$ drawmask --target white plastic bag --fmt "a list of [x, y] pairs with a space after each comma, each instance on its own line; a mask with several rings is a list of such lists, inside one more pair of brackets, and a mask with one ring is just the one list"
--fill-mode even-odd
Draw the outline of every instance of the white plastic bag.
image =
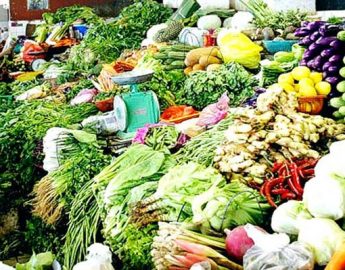
[[309, 247], [299, 242], [295, 242], [290, 245], [273, 251], [268, 252], [261, 248], [256, 245], [249, 249], [245, 255], [243, 261], [243, 265], [244, 269], [249, 270], [314, 270], [314, 261], [312, 252]]
[[203, 45], [203, 35], [208, 32], [207, 31], [199, 29], [196, 27], [185, 27], [180, 33], [178, 39], [179, 37], [179, 42], [180, 42], [187, 45], [194, 46], [202, 47]]
[[120, 130], [114, 111], [112, 111], [101, 115], [91, 116], [85, 119], [81, 123], [83, 127], [91, 130], [97, 134], [108, 135], [113, 134]]
[[112, 263], [112, 254], [110, 250], [107, 246], [97, 243], [95, 243], [88, 248], [88, 254], [86, 257], [86, 261], [81, 262], [74, 266], [72, 270], [114, 270], [114, 269], [111, 263]]
[[211, 0], [213, 1], [207, 0], [199, 0], [197, 1], [201, 7], [201, 9], [229, 9], [230, 7], [230, 0]]

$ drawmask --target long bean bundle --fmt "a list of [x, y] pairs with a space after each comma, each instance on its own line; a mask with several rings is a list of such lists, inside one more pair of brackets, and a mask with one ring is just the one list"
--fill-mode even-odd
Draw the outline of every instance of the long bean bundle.
[[181, 164], [189, 162], [195, 162], [201, 164], [205, 166], [209, 166], [213, 164], [213, 160], [215, 155], [215, 151], [217, 147], [223, 143], [225, 139], [224, 131], [231, 125], [232, 121], [232, 117], [228, 116], [217, 125], [211, 129], [191, 139], [180, 151], [175, 154], [175, 157], [178, 163]]
[[100, 210], [97, 204], [96, 198], [94, 197], [92, 188], [93, 180], [89, 180], [77, 194], [73, 201], [69, 215], [69, 224], [65, 239], [65, 243], [63, 248], [64, 258], [64, 265], [67, 269], [71, 269], [75, 264], [83, 259], [89, 246], [96, 241], [96, 237], [101, 223]]

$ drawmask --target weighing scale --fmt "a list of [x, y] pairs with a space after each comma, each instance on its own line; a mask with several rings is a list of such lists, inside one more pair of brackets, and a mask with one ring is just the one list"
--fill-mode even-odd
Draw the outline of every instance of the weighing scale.
[[117, 134], [118, 138], [127, 139], [134, 137], [137, 129], [144, 127], [147, 124], [153, 124], [159, 122], [160, 112], [160, 108], [157, 96], [153, 91], [139, 92], [138, 84], [145, 82], [151, 79], [154, 73], [152, 70], [135, 70], [123, 73], [117, 76], [112, 77], [113, 82], [119, 85], [130, 85], [130, 92], [118, 95], [114, 98], [114, 107], [115, 115], [117, 119], [120, 131]]

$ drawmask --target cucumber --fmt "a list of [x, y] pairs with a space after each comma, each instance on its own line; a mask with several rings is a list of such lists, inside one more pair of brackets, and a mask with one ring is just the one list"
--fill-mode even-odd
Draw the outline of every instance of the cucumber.
[[184, 69], [185, 66], [183, 65], [184, 66], [178, 65], [167, 65], [162, 68], [167, 71], [178, 69]]
[[175, 61], [177, 60], [170, 58], [165, 60], [164, 61], [165, 66], [166, 65], [170, 65], [171, 64]]
[[175, 44], [177, 45], [172, 45], [171, 48], [173, 51], [180, 52], [188, 52], [194, 49], [198, 48], [199, 47], [193, 46], [182, 44]]
[[184, 69], [185, 65], [184, 61], [180, 60], [175, 60], [171, 63], [170, 64], [170, 65], [177, 66], [183, 66]]
[[168, 54], [162, 53], [156, 53], [152, 56], [156, 59], [163, 60], [169, 59], [169, 58]]
[[168, 54], [169, 58], [172, 58], [178, 60], [184, 60], [186, 56], [186, 53], [182, 52], [178, 52], [172, 51], [174, 52], [169, 52]]

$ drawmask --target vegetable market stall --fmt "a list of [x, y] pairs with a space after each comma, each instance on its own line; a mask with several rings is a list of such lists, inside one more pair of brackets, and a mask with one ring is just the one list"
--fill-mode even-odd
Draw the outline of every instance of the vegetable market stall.
[[[332, 18], [328, 21], [312, 21], [307, 14], [296, 11], [277, 12], [267, 8], [262, 0], [242, 0], [250, 12], [245, 13], [227, 9], [207, 9], [195, 0], [184, 0], [176, 11], [151, 0], [137, 1], [122, 10], [119, 16], [110, 21], [96, 16], [92, 9], [75, 6], [58, 10], [55, 14], [45, 14], [43, 23], [37, 27], [36, 40], [25, 41], [22, 54], [4, 60], [3, 65], [15, 72], [20, 65], [24, 74], [0, 84], [1, 115], [0, 120], [0, 234], [0, 260], [19, 255], [34, 253], [28, 262], [16, 264], [16, 269], [102, 269], [156, 269], [160, 270], [215, 269], [317, 269], [324, 266], [329, 270], [344, 269], [345, 174], [342, 162], [345, 148], [344, 101], [344, 72], [345, 24], [341, 18]], [[71, 39], [73, 27], [80, 24], [81, 19], [88, 27], [88, 31], [69, 50], [37, 66], [35, 73], [27, 63], [26, 49], [40, 50], [44, 43], [63, 43]]]

